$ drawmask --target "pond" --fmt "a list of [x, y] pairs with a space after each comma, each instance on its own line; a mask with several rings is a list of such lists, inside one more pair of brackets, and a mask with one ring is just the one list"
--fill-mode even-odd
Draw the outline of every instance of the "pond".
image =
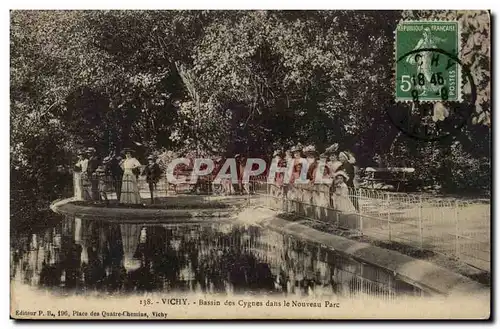
[[250, 225], [211, 223], [208, 218], [206, 224], [119, 223], [100, 219], [83, 219], [76, 217], [62, 217], [57, 222], [39, 231], [14, 237], [11, 249], [11, 280], [37, 287], [67, 294], [123, 294], [143, 292], [197, 292], [215, 294], [260, 294], [306, 296], [350, 296], [362, 293], [390, 299], [402, 295], [423, 296], [428, 294], [418, 288], [396, 278], [393, 274], [370, 265], [364, 264], [318, 244], [307, 243], [296, 238]]

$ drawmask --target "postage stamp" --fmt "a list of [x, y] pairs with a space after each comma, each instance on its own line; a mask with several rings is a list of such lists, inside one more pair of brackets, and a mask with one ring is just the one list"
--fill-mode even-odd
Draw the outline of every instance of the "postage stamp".
[[396, 61], [395, 76], [395, 95], [396, 101], [411, 101], [416, 102], [429, 101], [433, 102], [440, 101], [461, 101], [460, 65], [452, 57], [456, 56], [459, 50], [460, 40], [459, 26], [457, 21], [402, 21], [397, 27], [395, 35], [396, 39], [395, 46]]

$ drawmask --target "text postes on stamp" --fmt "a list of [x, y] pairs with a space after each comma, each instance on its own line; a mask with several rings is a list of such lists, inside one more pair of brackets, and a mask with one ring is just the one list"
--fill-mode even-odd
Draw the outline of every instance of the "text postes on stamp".
[[424, 50], [439, 49], [447, 53], [456, 55], [459, 50], [460, 36], [457, 22], [453, 21], [402, 21], [397, 25], [395, 48], [396, 59], [395, 78], [395, 95], [396, 101], [461, 101], [460, 65], [455, 61], [437, 52]]

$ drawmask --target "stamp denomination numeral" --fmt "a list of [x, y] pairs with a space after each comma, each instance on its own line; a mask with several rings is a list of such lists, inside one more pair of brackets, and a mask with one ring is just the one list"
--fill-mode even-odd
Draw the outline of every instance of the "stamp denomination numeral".
[[[401, 91], [406, 92], [407, 92], [411, 89], [411, 85], [410, 76], [408, 75], [403, 75], [401, 78], [401, 86], [400, 84]], [[415, 81], [414, 79], [413, 77], [413, 81]]]

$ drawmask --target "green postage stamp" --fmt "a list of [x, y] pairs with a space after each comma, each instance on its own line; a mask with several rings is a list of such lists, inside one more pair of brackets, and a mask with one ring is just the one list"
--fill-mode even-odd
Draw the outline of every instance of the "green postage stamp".
[[414, 102], [421, 101], [461, 101], [461, 74], [458, 59], [460, 35], [457, 21], [403, 21], [397, 25], [395, 48], [396, 59], [395, 80], [395, 95], [396, 101], [410, 101]]

